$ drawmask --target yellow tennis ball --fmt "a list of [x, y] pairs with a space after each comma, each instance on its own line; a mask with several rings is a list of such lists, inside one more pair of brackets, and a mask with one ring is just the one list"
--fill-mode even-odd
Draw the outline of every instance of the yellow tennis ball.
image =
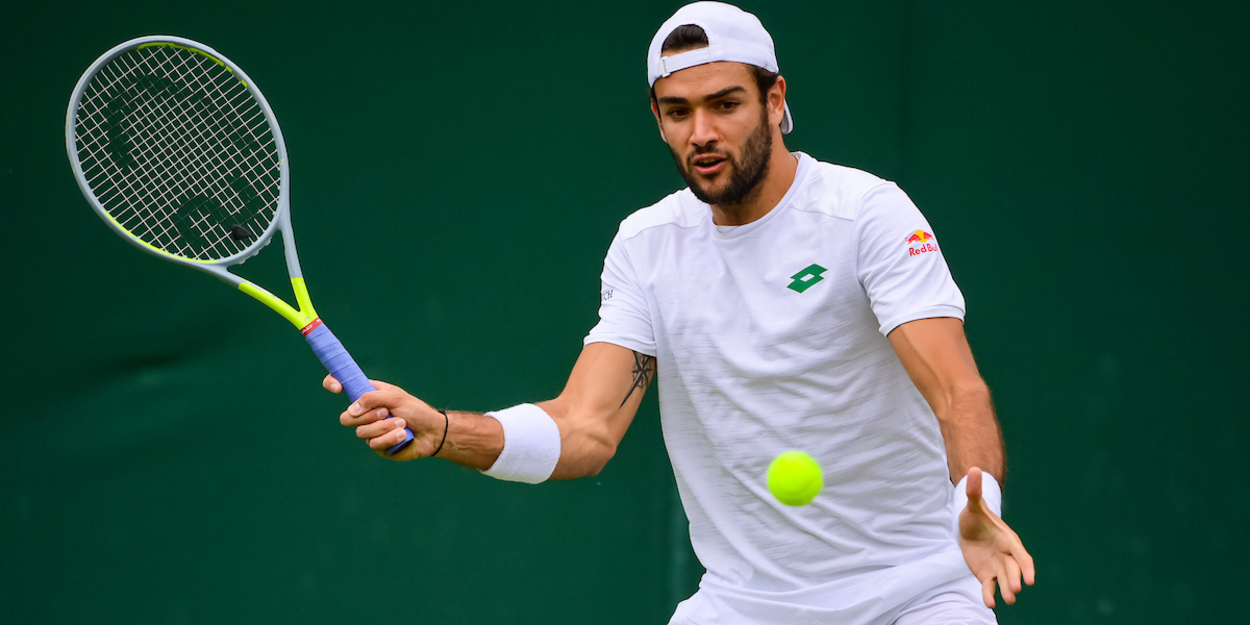
[[806, 505], [814, 499], [823, 487], [823, 478], [820, 466], [812, 457], [802, 451], [787, 451], [774, 459], [769, 466], [767, 477], [769, 491], [783, 504], [794, 506]]

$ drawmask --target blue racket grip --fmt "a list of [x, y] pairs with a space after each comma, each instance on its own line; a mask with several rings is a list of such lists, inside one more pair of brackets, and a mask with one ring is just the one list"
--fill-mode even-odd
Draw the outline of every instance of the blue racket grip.
[[[358, 400], [363, 394], [377, 390], [327, 326], [316, 321], [312, 330], [306, 331], [305, 337], [314, 352], [332, 376], [341, 383], [351, 402]], [[405, 428], [405, 440], [387, 449], [388, 455], [393, 455], [415, 440], [411, 429]]]

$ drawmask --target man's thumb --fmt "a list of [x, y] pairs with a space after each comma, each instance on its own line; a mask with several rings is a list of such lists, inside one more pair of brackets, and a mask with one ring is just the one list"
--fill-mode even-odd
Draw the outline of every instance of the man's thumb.
[[971, 467], [968, 471], [966, 489], [968, 498], [970, 502], [974, 500], [979, 500], [982, 495], [982, 471], [977, 467]]

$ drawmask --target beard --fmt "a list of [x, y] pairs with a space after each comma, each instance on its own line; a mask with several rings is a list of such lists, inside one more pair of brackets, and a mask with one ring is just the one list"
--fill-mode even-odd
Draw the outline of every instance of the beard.
[[[703, 187], [697, 175], [691, 172], [685, 160], [670, 147], [670, 151], [679, 173], [695, 196], [702, 202], [719, 206], [740, 204], [754, 193], [768, 172], [772, 148], [772, 134], [768, 118], [768, 112], [765, 108], [758, 125], [751, 133], [738, 156], [728, 152], [723, 154], [731, 166], [730, 180], [720, 190], [713, 191]], [[692, 155], [692, 160], [702, 154], [711, 153], [722, 155], [713, 148], [698, 150]]]

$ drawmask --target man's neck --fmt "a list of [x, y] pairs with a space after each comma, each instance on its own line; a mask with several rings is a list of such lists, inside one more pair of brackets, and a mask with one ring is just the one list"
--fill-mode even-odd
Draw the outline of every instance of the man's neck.
[[780, 141], [776, 141], [772, 156], [770, 158], [768, 173], [752, 193], [740, 203], [732, 204], [711, 205], [714, 224], [722, 226], [736, 226], [754, 222], [769, 213], [781, 200], [789, 190], [795, 180], [798, 164], [797, 157], [788, 152]]

